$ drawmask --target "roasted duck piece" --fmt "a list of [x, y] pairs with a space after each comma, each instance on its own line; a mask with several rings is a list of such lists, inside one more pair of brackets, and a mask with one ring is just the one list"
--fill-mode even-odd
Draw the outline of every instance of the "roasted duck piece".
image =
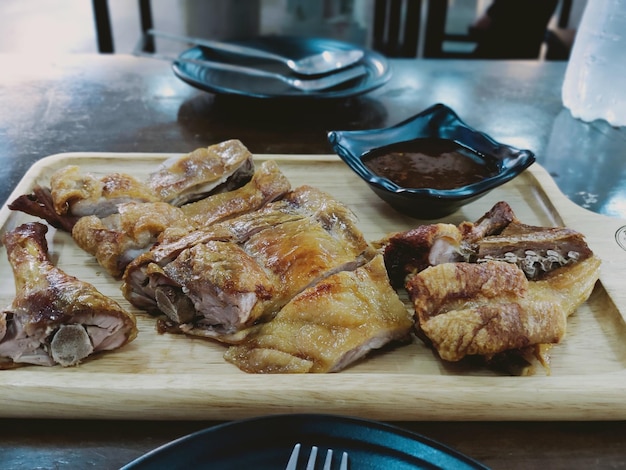
[[90, 174], [81, 174], [79, 166], [70, 165], [56, 171], [51, 177], [51, 187], [36, 186], [31, 194], [21, 195], [7, 206], [12, 210], [21, 211], [43, 219], [54, 227], [70, 232], [78, 220], [83, 217], [92, 215], [99, 218], [103, 218], [117, 212], [120, 205], [130, 202], [157, 202], [158, 198], [149, 187], [132, 176], [120, 173], [112, 173], [102, 178], [98, 178]]
[[118, 213], [102, 218], [95, 216], [86, 216], [77, 221], [72, 230], [72, 237], [79, 247], [95, 257], [100, 265], [112, 276], [116, 278], [121, 278], [125, 268], [132, 260], [149, 249], [166, 229], [186, 219], [182, 209], [163, 202], [153, 202], [151, 203], [129, 203], [118, 205]]
[[19, 196], [7, 205], [10, 210], [23, 212], [39, 218], [48, 222], [51, 226], [64, 231], [71, 232], [73, 226], [81, 217], [64, 214], [58, 214], [55, 210], [50, 188], [37, 185], [33, 189], [32, 193]]
[[499, 202], [476, 222], [464, 222], [456, 226], [448, 224], [425, 225], [406, 232], [393, 234], [380, 242], [394, 287], [406, 289], [414, 305], [417, 335], [433, 345], [443, 359], [456, 362], [466, 356], [479, 356], [506, 369], [523, 369], [530, 351], [545, 365], [543, 354], [544, 345], [557, 343], [564, 337], [568, 318], [589, 296], [599, 276], [599, 262], [580, 233], [565, 227], [539, 227], [526, 225], [519, 221], [508, 204]]
[[407, 276], [433, 265], [449, 262], [464, 261], [464, 257], [461, 231], [455, 226], [451, 224], [440, 223], [436, 224], [422, 225], [408, 231], [389, 235], [385, 240], [375, 242], [383, 248], [385, 263], [392, 285], [396, 288], [403, 288]]
[[504, 262], [492, 261], [481, 263], [446, 263], [430, 267], [409, 278], [406, 287], [414, 306], [419, 332], [427, 337], [444, 360], [457, 361], [468, 355], [480, 355], [489, 358], [508, 350], [524, 348], [533, 345], [559, 342], [565, 336], [567, 319], [590, 295], [599, 275], [600, 261], [594, 255], [580, 262], [551, 271], [540, 280], [530, 281], [517, 265]]
[[92, 215], [102, 218], [117, 213], [120, 205], [128, 203], [163, 202], [178, 205], [204, 198], [209, 194], [215, 194], [237, 188], [249, 181], [255, 171], [251, 153], [237, 140], [229, 140], [167, 161], [144, 182], [130, 175], [121, 173], [112, 173], [100, 178], [90, 174], [82, 174], [78, 166], [69, 166], [59, 169], [51, 176], [49, 188], [39, 187], [31, 194], [23, 195], [10, 203], [8, 207], [42, 218], [55, 227], [70, 231], [79, 218]]
[[137, 334], [136, 319], [113, 300], [103, 295], [91, 285], [67, 274], [53, 265], [49, 258], [46, 238], [47, 226], [39, 223], [29, 223], [20, 226], [4, 235], [3, 239], [14, 275], [16, 287], [16, 295], [11, 305], [0, 313], [0, 368], [8, 368], [26, 364], [74, 366], [89, 356], [101, 352], [117, 349], [133, 340]]
[[500, 260], [515, 264], [522, 269], [529, 279], [540, 279], [548, 273], [557, 268], [590, 258], [593, 253], [587, 245], [582, 234], [566, 227], [538, 227], [526, 225], [516, 221], [510, 224], [498, 235], [486, 237], [479, 241], [476, 256], [476, 261], [491, 260]]
[[394, 287], [402, 288], [407, 277], [428, 267], [443, 263], [464, 261], [474, 263], [492, 260], [499, 260], [517, 264], [526, 274], [529, 279], [538, 279], [555, 269], [562, 266], [583, 260], [591, 256], [592, 252], [587, 245], [582, 234], [571, 229], [562, 227], [541, 227], [526, 225], [518, 221], [508, 203], [500, 202], [474, 223], [464, 221], [458, 227], [450, 224], [438, 224], [424, 225], [408, 231], [392, 234], [377, 243], [384, 251], [385, 263]]
[[251, 181], [242, 187], [234, 190], [209, 196], [199, 201], [185, 205], [180, 208], [164, 202], [142, 203], [126, 203], [118, 206], [118, 213], [102, 218], [91, 216], [82, 217], [73, 227], [72, 236], [78, 245], [87, 252], [95, 256], [98, 261], [113, 277], [120, 278], [126, 267], [134, 258], [147, 251], [158, 241], [165, 243], [171, 242], [194, 230], [208, 226], [219, 221], [258, 209], [267, 203], [285, 194], [290, 188], [289, 183], [274, 162], [267, 161], [260, 166]]
[[198, 149], [182, 157], [175, 157], [164, 162], [160, 169], [150, 175], [146, 184], [158, 195], [160, 200], [178, 206], [200, 199], [210, 194], [231, 190], [244, 184], [251, 178], [254, 171], [253, 156], [239, 140], [233, 139], [204, 148]]
[[198, 201], [181, 206], [184, 217], [179, 224], [170, 226], [161, 237], [161, 242], [166, 242], [172, 241], [189, 232], [207, 227], [218, 222], [257, 210], [269, 203], [283, 197], [291, 188], [289, 181], [282, 173], [275, 161], [264, 161], [256, 170], [251, 180], [242, 187], [225, 192], [211, 195]]
[[288, 302], [305, 288], [339, 271], [353, 269], [367, 261], [373, 256], [373, 250], [356, 227], [353, 214], [343, 205], [324, 193], [311, 187], [301, 187], [292, 191], [279, 201], [268, 204], [259, 210], [214, 225], [206, 230], [193, 232], [168, 245], [161, 244], [132, 262], [125, 272], [122, 290], [126, 298], [137, 307], [154, 313], [167, 315], [170, 328], [164, 329], [181, 331], [188, 334], [210, 337], [229, 342], [240, 341], [240, 332], [256, 323], [269, 320]]
[[118, 205], [129, 202], [154, 202], [159, 201], [157, 194], [147, 185], [131, 175], [120, 173], [112, 173], [99, 178], [89, 174], [82, 174], [80, 168], [74, 164], [60, 169], [53, 173], [50, 180], [51, 195], [56, 213], [62, 215], [66, 214], [77, 217], [81, 217], [89, 215], [95, 215], [101, 218], [117, 212]]
[[328, 277], [302, 291], [283, 307], [271, 321], [254, 327], [243, 343], [229, 347], [224, 357], [246, 372], [259, 373], [279, 373], [338, 372], [373, 351], [393, 341], [409, 338], [413, 323], [412, 317], [390, 285], [381, 255], [377, 255], [371, 262], [352, 271], [343, 271]]

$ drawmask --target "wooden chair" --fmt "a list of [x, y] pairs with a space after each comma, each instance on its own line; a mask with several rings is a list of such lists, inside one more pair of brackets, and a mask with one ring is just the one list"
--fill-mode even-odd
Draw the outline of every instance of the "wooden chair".
[[[472, 41], [467, 35], [450, 34], [445, 31], [446, 22], [448, 11], [448, 0], [427, 0], [425, 7], [425, 18], [422, 22], [423, 0], [375, 0], [374, 9], [374, 19], [372, 35], [372, 48], [389, 57], [414, 57], [418, 56], [439, 58], [448, 57], [456, 57], [456, 53], [449, 53], [443, 50], [444, 41]], [[422, 25], [425, 28], [421, 53], [419, 44]]]
[[372, 48], [389, 57], [416, 57], [418, 53], [418, 45], [421, 21], [422, 0], [375, 0], [374, 9], [374, 19], [372, 35]]
[[545, 41], [546, 45], [546, 60], [568, 60], [575, 37], [577, 28], [572, 27], [570, 20], [573, 0], [561, 0], [559, 8], [558, 20], [556, 26], [548, 29], [546, 33], [546, 37]]
[[[114, 44], [108, 2], [107, 0], [92, 0], [92, 5], [96, 30], [98, 49], [100, 53], [114, 53]], [[140, 26], [142, 37], [141, 49], [145, 52], [154, 52], [155, 48], [153, 36], [147, 34], [148, 30], [153, 28], [153, 21], [151, 5], [151, 0], [138, 0], [138, 4], [140, 17]]]
[[[467, 34], [453, 34], [446, 32], [446, 23], [449, 12], [449, 0], [443, 0], [388, 0], [375, 0], [372, 48], [390, 57], [415, 57], [419, 55], [428, 58], [475, 58], [472, 52], [447, 50], [443, 47], [446, 42], [469, 43], [477, 44], [477, 39], [468, 28]], [[558, 11], [558, 28], [546, 31], [547, 59], [559, 60], [568, 58], [574, 33], [568, 27], [573, 0], [559, 0]], [[424, 26], [424, 31], [419, 31]], [[423, 43], [419, 43], [421, 37]]]

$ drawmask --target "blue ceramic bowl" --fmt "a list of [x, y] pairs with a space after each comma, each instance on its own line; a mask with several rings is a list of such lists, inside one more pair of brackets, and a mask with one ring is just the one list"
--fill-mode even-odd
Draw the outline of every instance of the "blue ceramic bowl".
[[[535, 160], [535, 154], [528, 150], [522, 150], [497, 142], [487, 135], [473, 129], [464, 123], [453, 110], [442, 104], [437, 104], [412, 117], [390, 128], [359, 131], [332, 131], [328, 133], [328, 139], [334, 150], [354, 172], [362, 178], [378, 196], [400, 212], [419, 219], [436, 219], [451, 214], [461, 207], [476, 200], [495, 188], [511, 180], [531, 165]], [[393, 144], [415, 141], [417, 145], [421, 139], [439, 139], [451, 141], [467, 149], [484, 163], [496, 169], [492, 174], [476, 182], [452, 189], [414, 188], [403, 187], [388, 179], [372, 172], [364, 163], [367, 156]]]

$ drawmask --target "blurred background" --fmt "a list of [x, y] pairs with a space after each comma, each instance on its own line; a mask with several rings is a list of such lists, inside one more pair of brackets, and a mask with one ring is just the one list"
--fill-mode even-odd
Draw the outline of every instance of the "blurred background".
[[[434, 4], [447, 2], [442, 34], [435, 52], [425, 54], [423, 37], [429, 33], [427, 3], [417, 0], [218, 0], [149, 0], [154, 28], [163, 31], [222, 39], [243, 39], [254, 36], [275, 34], [329, 37], [380, 49], [376, 34], [389, 35], [389, 31], [375, 33], [376, 15], [383, 9], [399, 8], [399, 14], [407, 18], [405, 23], [396, 23], [394, 30], [401, 34], [414, 23], [418, 24], [418, 47], [407, 55], [452, 57], [470, 52], [475, 45], [468, 33], [470, 26], [491, 4], [491, 0], [435, 0]], [[0, 0], [0, 52], [26, 52], [35, 54], [99, 52], [94, 13], [94, 3], [90, 0]], [[138, 0], [109, 0], [101, 3], [107, 6], [109, 12], [114, 53], [131, 53], [141, 36], [139, 4]], [[550, 45], [557, 48], [559, 40], [565, 49], [556, 59], [567, 59], [567, 49], [573, 39], [586, 0], [561, 1], [548, 25], [549, 35], [537, 59], [545, 59]], [[157, 48], [162, 51], [180, 50], [180, 45], [157, 41]], [[404, 55], [389, 49], [380, 51], [393, 55]], [[411, 12], [410, 4], [419, 5], [419, 12]], [[567, 12], [565, 21], [560, 15]]]

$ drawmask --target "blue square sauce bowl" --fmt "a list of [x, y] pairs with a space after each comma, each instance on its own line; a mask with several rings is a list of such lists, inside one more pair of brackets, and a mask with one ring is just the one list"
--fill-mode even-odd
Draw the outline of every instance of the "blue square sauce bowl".
[[520, 174], [535, 161], [534, 153], [497, 142], [487, 135], [466, 125], [453, 110], [443, 104], [437, 104], [394, 126], [381, 129], [354, 131], [329, 131], [328, 140], [334, 150], [347, 165], [382, 199], [401, 213], [420, 219], [437, 219], [453, 213], [462, 206], [474, 201]]

